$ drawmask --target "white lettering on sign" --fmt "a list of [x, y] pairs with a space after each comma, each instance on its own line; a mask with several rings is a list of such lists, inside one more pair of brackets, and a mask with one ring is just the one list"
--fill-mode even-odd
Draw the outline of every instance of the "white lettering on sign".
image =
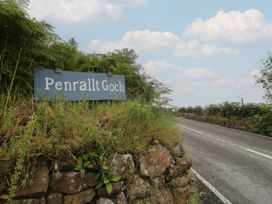
[[47, 77], [44, 78], [45, 82], [45, 90], [50, 90], [54, 89], [58, 91], [100, 91], [100, 86], [103, 91], [118, 92], [124, 92], [124, 84], [122, 84], [120, 80], [118, 83], [111, 83], [107, 80], [102, 80], [102, 83], [98, 80], [93, 79], [89, 78], [88, 77], [86, 81], [65, 81], [63, 82], [59, 81], [55, 81], [53, 78]]
[[[54, 79], [47, 77], [45, 77], [45, 83], [46, 85], [45, 90], [49, 90], [49, 85], [53, 85], [54, 83]], [[50, 79], [50, 83], [49, 81]]]

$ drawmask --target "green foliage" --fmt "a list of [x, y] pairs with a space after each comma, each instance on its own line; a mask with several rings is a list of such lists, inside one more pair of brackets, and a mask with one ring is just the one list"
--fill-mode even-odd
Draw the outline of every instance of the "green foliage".
[[262, 69], [260, 73], [262, 75], [258, 76], [257, 77], [257, 83], [261, 84], [265, 91], [265, 96], [266, 100], [270, 103], [272, 103], [272, 57], [271, 53], [268, 53], [268, 57], [267, 55], [266, 59], [262, 60], [263, 65]]
[[79, 171], [82, 178], [83, 177], [85, 176], [85, 169], [91, 169], [95, 168], [95, 161], [93, 159], [93, 154], [96, 154], [93, 152], [88, 152], [82, 155], [80, 155], [77, 159], [74, 155], [74, 159], [76, 160], [76, 165], [75, 170]]
[[[22, 134], [32, 121], [31, 116], [35, 113], [35, 122], [33, 132], [29, 136], [29, 142], [26, 155], [24, 158], [24, 162], [38, 161], [39, 159], [46, 160], [52, 163], [56, 161], [71, 161], [72, 155], [80, 155], [77, 158], [77, 169], [83, 175], [85, 170], [91, 169], [93, 164], [99, 173], [107, 170], [103, 166], [103, 159], [109, 154], [119, 150], [124, 151], [128, 151], [136, 150], [141, 151], [146, 149], [151, 139], [159, 139], [168, 146], [172, 146], [178, 143], [180, 139], [179, 131], [175, 128], [170, 119], [165, 113], [149, 105], [143, 105], [137, 101], [97, 103], [80, 102], [74, 103], [67, 102], [60, 100], [51, 103], [47, 102], [41, 102], [36, 104], [31, 101], [22, 100], [13, 103], [7, 108], [5, 120], [0, 120], [0, 161], [1, 165], [0, 172], [0, 180], [4, 182], [5, 177], [10, 177], [11, 168], [15, 165], [12, 161], [17, 160], [18, 154], [16, 154], [17, 147], [20, 140], [18, 136]], [[110, 174], [103, 172], [100, 177], [104, 184], [115, 179]], [[96, 157], [88, 152], [95, 152], [95, 155], [103, 155], [103, 158]], [[103, 180], [103, 174], [107, 180]]]
[[[117, 181], [118, 177], [111, 175], [104, 164], [105, 152], [110, 153], [117, 150], [143, 150], [151, 139], [158, 139], [170, 146], [179, 142], [180, 136], [177, 129], [173, 125], [167, 115], [153, 105], [163, 105], [169, 101], [163, 96], [171, 91], [157, 80], [151, 78], [143, 73], [141, 65], [137, 63], [137, 56], [134, 50], [124, 49], [105, 54], [95, 54], [83, 53], [77, 50], [78, 45], [74, 38], [66, 42], [60, 39], [53, 31], [53, 27], [45, 22], [30, 18], [26, 12], [28, 0], [0, 0], [0, 142], [0, 179], [1, 183], [11, 182], [10, 199], [12, 199], [19, 178], [25, 163], [41, 160], [45, 160], [53, 164], [59, 161], [70, 161], [73, 155], [80, 155], [76, 161], [78, 170], [84, 175], [84, 171], [93, 168], [92, 163], [99, 174], [99, 179], [106, 188], [111, 191], [111, 182]], [[109, 102], [93, 103], [87, 102], [69, 103], [59, 99], [51, 103], [45, 101], [37, 103], [28, 99], [32, 97], [33, 85], [33, 75], [35, 67], [60, 68], [65, 70], [91, 72], [103, 72], [111, 74], [121, 74], [126, 76], [126, 90], [129, 101], [122, 103]], [[100, 156], [90, 155], [90, 150], [95, 150], [95, 154]], [[15, 172], [12, 177], [11, 173], [16, 163]]]
[[141, 151], [146, 149], [148, 144], [151, 139], [158, 139], [164, 142], [167, 146], [172, 146], [179, 141], [180, 136], [177, 130], [173, 125], [169, 116], [159, 109], [153, 107], [149, 105], [144, 105], [136, 101], [130, 101], [122, 104], [116, 103], [112, 103], [111, 105], [105, 104], [99, 104], [94, 111], [97, 115], [98, 121], [102, 114], [102, 121], [106, 121], [102, 124], [104, 129], [111, 130], [116, 137], [117, 144], [116, 145], [117, 147], [125, 150], [129, 150], [136, 149]]
[[[55, 36], [52, 32], [52, 26], [44, 22], [39, 22], [33, 19], [30, 19], [25, 10], [14, 1], [12, 0], [2, 0], [0, 3], [0, 75], [0, 86], [1, 94], [5, 94], [7, 91], [12, 78], [14, 78], [14, 87], [12, 87], [13, 92], [18, 94], [18, 93], [30, 95], [32, 87], [33, 69], [34, 66], [42, 65], [43, 58], [47, 58], [47, 48], [55, 37]], [[17, 71], [15, 78], [14, 76], [15, 70]], [[21, 57], [18, 59], [19, 52]]]
[[85, 170], [88, 169], [97, 172], [97, 176], [98, 182], [96, 189], [98, 189], [105, 185], [106, 189], [109, 194], [112, 192], [112, 182], [116, 182], [120, 181], [121, 177], [117, 175], [113, 175], [109, 170], [107, 164], [107, 162], [104, 156], [104, 153], [99, 155], [95, 152], [87, 152], [87, 153], [80, 155], [78, 158], [74, 157], [75, 158], [77, 163], [75, 169], [75, 170], [80, 171], [81, 176], [84, 177], [85, 175]]
[[186, 204], [199, 204], [201, 200], [205, 194], [204, 192], [197, 192], [195, 193], [188, 198], [186, 202], [188, 203]]
[[98, 173], [98, 179], [99, 181], [97, 185], [96, 184], [96, 189], [98, 189], [105, 185], [106, 189], [109, 194], [112, 192], [112, 182], [116, 182], [120, 181], [121, 177], [117, 175], [113, 175], [109, 170], [107, 166], [106, 160], [105, 159], [103, 155], [101, 155], [97, 157], [96, 161], [96, 165], [95, 169]]
[[15, 169], [11, 179], [11, 183], [9, 189], [8, 203], [12, 203], [12, 200], [15, 195], [16, 189], [17, 189], [17, 185], [20, 178], [22, 172], [24, 168], [25, 158], [27, 154], [31, 136], [32, 136], [34, 129], [36, 120], [35, 115], [34, 115], [30, 117], [30, 120], [28, 124], [19, 139], [16, 144], [16, 154], [18, 155], [17, 158]]
[[93, 54], [83, 53], [77, 50], [77, 42], [73, 38], [66, 42], [60, 39], [52, 30], [52, 26], [44, 21], [40, 22], [34, 19], [31, 19], [25, 11], [26, 4], [23, 1], [23, 6], [16, 1], [10, 0], [2, 0], [0, 3], [0, 88], [0, 95], [4, 95], [7, 93], [14, 96], [20, 95], [27, 96], [31, 96], [33, 91], [33, 76], [34, 68], [39, 67], [52, 68], [60, 68], [64, 70], [79, 71], [91, 71], [125, 75], [126, 79], [126, 85], [127, 95], [129, 99], [133, 99], [137, 98], [146, 103], [162, 105], [170, 100], [162, 96], [170, 93], [170, 89], [160, 82], [142, 73], [142, 66], [137, 63], [137, 56], [133, 49], [124, 49], [105, 54]]
[[202, 108], [198, 106], [196, 107], [182, 107], [177, 110], [176, 115], [181, 115], [185, 117], [205, 122], [208, 122], [229, 127], [240, 129], [256, 133], [272, 136], [272, 106], [269, 104], [255, 104], [251, 103], [247, 104], [242, 104], [235, 102], [232, 103], [226, 102], [225, 103], [216, 105], [210, 105], [206, 107]]

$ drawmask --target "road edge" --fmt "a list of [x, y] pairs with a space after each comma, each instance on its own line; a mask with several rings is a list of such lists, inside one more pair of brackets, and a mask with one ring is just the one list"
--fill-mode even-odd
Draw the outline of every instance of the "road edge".
[[211, 184], [203, 177], [195, 170], [192, 167], [191, 169], [198, 179], [215, 195], [225, 204], [232, 204], [232, 202], [228, 199], [221, 193]]

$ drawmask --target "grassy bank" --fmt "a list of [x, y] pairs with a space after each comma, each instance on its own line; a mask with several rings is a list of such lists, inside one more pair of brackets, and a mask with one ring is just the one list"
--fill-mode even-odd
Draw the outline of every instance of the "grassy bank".
[[[75, 156], [84, 154], [84, 152], [94, 152], [98, 155], [106, 155], [114, 151], [141, 151], [146, 149], [148, 144], [151, 139], [159, 139], [168, 146], [172, 146], [180, 140], [180, 136], [178, 130], [174, 127], [169, 118], [165, 113], [154, 107], [142, 104], [136, 101], [130, 101], [118, 103], [113, 102], [97, 103], [90, 103], [86, 102], [72, 103], [65, 102], [61, 100], [53, 103], [43, 102], [35, 103], [30, 100], [26, 100], [16, 102], [10, 105], [5, 114], [1, 119], [0, 134], [0, 183], [11, 183], [14, 178], [14, 173], [27, 171], [27, 167], [39, 161], [45, 161], [52, 165], [61, 161], [73, 161]], [[3, 116], [3, 109], [1, 114]]]

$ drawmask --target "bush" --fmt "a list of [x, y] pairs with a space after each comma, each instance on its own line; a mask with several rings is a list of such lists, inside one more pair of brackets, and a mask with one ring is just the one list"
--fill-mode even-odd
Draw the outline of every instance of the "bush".
[[228, 127], [239, 129], [261, 134], [272, 136], [272, 106], [268, 104], [255, 104], [251, 103], [247, 104], [242, 104], [235, 102], [229, 103], [231, 102], [224, 102], [226, 103], [215, 105], [210, 105], [206, 107], [202, 108], [198, 106], [194, 107], [188, 106], [190, 107], [183, 107], [178, 109], [177, 114], [179, 116], [183, 116], [192, 119], [215, 124], [222, 125]]

